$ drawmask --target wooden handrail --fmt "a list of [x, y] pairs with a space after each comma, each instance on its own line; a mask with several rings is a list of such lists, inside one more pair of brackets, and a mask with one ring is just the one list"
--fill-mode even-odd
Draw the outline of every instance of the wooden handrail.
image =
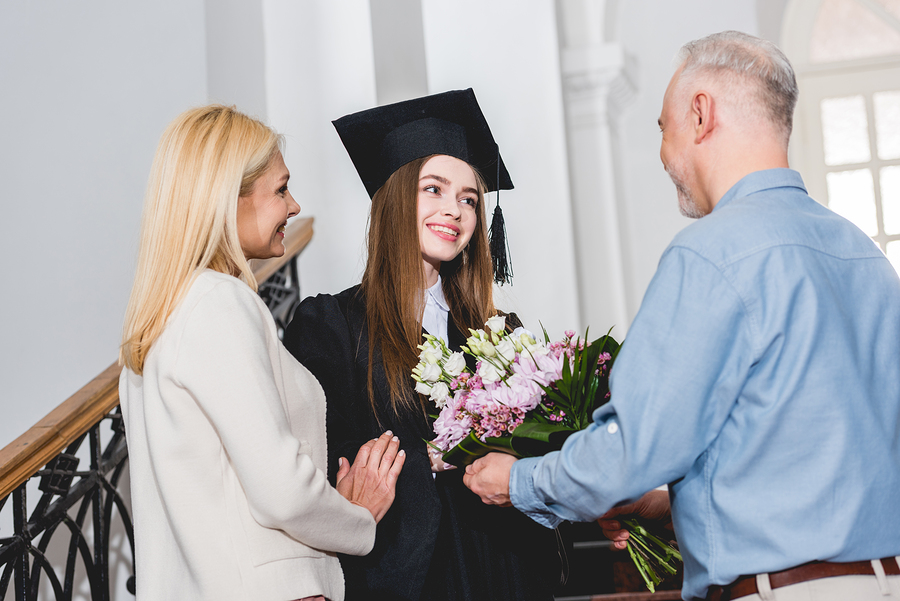
[[0, 451], [0, 499], [4, 498], [94, 425], [118, 404], [118, 379], [121, 368], [115, 363], [54, 409], [26, 432]]
[[[118, 383], [121, 367], [114, 363], [48, 414], [22, 435], [0, 450], [0, 499], [4, 498], [39, 470], [119, 404]], [[294, 220], [285, 231], [285, 256], [252, 263], [251, 267], [258, 281], [263, 282], [304, 249], [313, 235], [313, 217]]]

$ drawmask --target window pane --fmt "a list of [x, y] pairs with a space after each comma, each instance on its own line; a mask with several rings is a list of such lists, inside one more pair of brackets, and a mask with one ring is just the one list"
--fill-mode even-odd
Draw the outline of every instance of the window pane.
[[876, 0], [882, 7], [900, 21], [900, 0]]
[[885, 233], [889, 235], [900, 234], [900, 167], [896, 166], [882, 168], [880, 171], [880, 182], [883, 217], [883, 222]]
[[822, 99], [821, 104], [821, 113], [824, 143], [825, 163], [830, 166], [868, 162], [871, 158], [864, 96], [859, 95], [847, 97]]
[[826, 177], [828, 194], [828, 204], [829, 208], [852, 222], [870, 236], [875, 236], [878, 232], [875, 207], [874, 186], [871, 170], [866, 169], [850, 171], [828, 173]]
[[[810, 61], [814, 63], [823, 63], [900, 54], [900, 34], [887, 22], [857, 0], [822, 0], [815, 22], [810, 42]], [[879, 2], [890, 12], [894, 12], [892, 5], [897, 3], [893, 0], [884, 0]]]
[[893, 241], [887, 243], [886, 250], [886, 255], [896, 270], [900, 275], [900, 241]]
[[900, 158], [900, 91], [895, 91], [876, 92], [873, 97], [878, 155], [881, 160], [888, 160]]

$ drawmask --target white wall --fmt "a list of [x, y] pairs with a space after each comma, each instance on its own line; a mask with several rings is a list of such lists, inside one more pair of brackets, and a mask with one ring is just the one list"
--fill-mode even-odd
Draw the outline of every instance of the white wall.
[[218, 0], [205, 3], [206, 76], [208, 101], [235, 105], [242, 111], [263, 120], [267, 119], [266, 102], [266, 76], [265, 27], [263, 20], [263, 0]]
[[206, 95], [203, 0], [161, 0], [125, 3], [114, 0], [44, 0], [37, 2], [10, 0], [0, 3], [0, 172], [3, 215], [0, 224], [0, 252], [7, 262], [0, 301], [0, 447], [11, 441], [116, 359], [123, 315], [132, 280], [142, 196], [156, 143], [165, 124], [189, 105], [204, 102]]
[[621, 0], [617, 2], [616, 39], [624, 48], [630, 77], [637, 94], [618, 123], [619, 177], [621, 198], [618, 203], [624, 211], [623, 220], [626, 226], [623, 236], [625, 250], [630, 314], [632, 320], [663, 251], [676, 233], [692, 222], [678, 213], [676, 192], [659, 159], [660, 132], [657, 123], [664, 93], [674, 69], [673, 59], [684, 42], [723, 30], [734, 29], [757, 35], [757, 14], [755, 0], [696, 0], [673, 2], [666, 0]]
[[291, 172], [290, 188], [301, 207], [301, 216], [315, 216], [315, 235], [300, 259], [301, 294], [335, 293], [359, 282], [364, 266], [364, 241], [369, 205], [368, 196], [330, 121], [349, 113], [375, 106], [376, 100], [372, 39], [368, 0], [343, 0], [339, 2], [298, 2], [291, 0], [266, 0], [264, 7], [267, 64], [266, 71], [269, 121], [274, 128], [286, 136], [285, 162]]

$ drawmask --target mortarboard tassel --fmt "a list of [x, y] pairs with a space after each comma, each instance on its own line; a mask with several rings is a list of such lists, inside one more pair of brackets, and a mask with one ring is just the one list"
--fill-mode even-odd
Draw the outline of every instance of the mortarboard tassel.
[[508, 244], [506, 238], [506, 232], [505, 223], [498, 197], [498, 201], [494, 211], [489, 233], [494, 280], [498, 284], [502, 285], [511, 283], [511, 279], [513, 275], [512, 265], [509, 256]]
[[505, 222], [499, 201], [500, 185], [500, 161], [499, 146], [496, 146], [497, 157], [496, 204], [489, 232], [490, 248], [494, 279], [497, 284], [501, 285], [511, 283], [513, 272], [506, 234]]

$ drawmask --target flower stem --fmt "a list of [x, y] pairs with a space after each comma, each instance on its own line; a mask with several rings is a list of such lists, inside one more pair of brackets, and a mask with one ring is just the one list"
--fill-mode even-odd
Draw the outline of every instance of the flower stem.
[[631, 558], [645, 582], [646, 586], [651, 592], [655, 592], [655, 586], [662, 582], [662, 577], [658, 574], [662, 571], [671, 576], [677, 572], [677, 564], [683, 560], [679, 551], [669, 543], [652, 534], [635, 519], [629, 519], [621, 521], [629, 533], [629, 542], [627, 546]]

